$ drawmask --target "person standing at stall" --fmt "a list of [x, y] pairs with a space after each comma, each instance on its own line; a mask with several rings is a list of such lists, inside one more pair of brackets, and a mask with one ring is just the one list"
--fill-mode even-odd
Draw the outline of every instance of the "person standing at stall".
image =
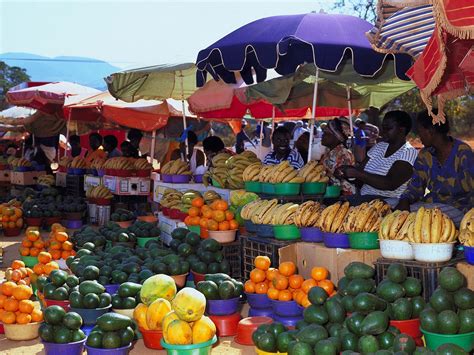
[[301, 155], [297, 150], [290, 147], [291, 139], [291, 134], [289, 130], [284, 127], [277, 127], [273, 133], [272, 137], [272, 141], [274, 150], [267, 155], [264, 160], [264, 165], [275, 165], [279, 164], [284, 161], [287, 160], [293, 168], [297, 169], [301, 169], [304, 165], [304, 161]]
[[[449, 216], [457, 226], [466, 212], [474, 206], [474, 185], [473, 181], [474, 171], [474, 155], [470, 146], [460, 140], [454, 138], [449, 135], [450, 130], [448, 117], [445, 118], [445, 123], [432, 124], [432, 119], [426, 110], [419, 113], [416, 120], [418, 133], [424, 147], [419, 153], [413, 167], [414, 171], [405, 192], [401, 196], [396, 209], [416, 211], [422, 205], [427, 208], [440, 208], [442, 212]], [[437, 109], [433, 109], [434, 114], [438, 113]]]
[[81, 146], [80, 137], [77, 135], [71, 135], [69, 138], [69, 143], [71, 147], [72, 148], [67, 150], [67, 156], [70, 157], [75, 158], [73, 157], [79, 156], [83, 159], [85, 157], [87, 153], [87, 149]]
[[234, 155], [235, 153], [230, 150], [225, 148], [225, 145], [221, 138], [220, 138], [216, 136], [210, 136], [206, 138], [205, 138], [203, 142], [203, 148], [207, 161], [207, 166], [212, 166], [212, 161], [213, 157], [220, 153], [226, 153], [230, 155]]
[[101, 135], [98, 133], [94, 132], [89, 135], [89, 144], [91, 148], [91, 151], [88, 151], [85, 158], [86, 163], [91, 164], [93, 161], [98, 160], [102, 160], [106, 159], [106, 154], [103, 149], [102, 146], [103, 139]]
[[140, 141], [141, 143], [143, 137], [143, 133], [140, 130], [132, 128], [133, 129], [130, 129], [127, 135], [128, 141], [129, 141], [131, 145], [132, 153], [131, 151], [132, 156], [137, 157], [141, 155], [140, 152]]
[[107, 151], [107, 158], [121, 157], [122, 153], [118, 149], [118, 142], [117, 138], [113, 135], [109, 135], [105, 136], [103, 141], [104, 143], [104, 149], [106, 153]]
[[247, 141], [251, 143], [254, 148], [256, 147], [245, 131], [245, 129], [247, 125], [247, 121], [244, 119], [242, 119], [241, 124], [241, 129], [239, 133], [238, 132], [236, 136], [236, 140], [235, 149], [237, 154], [239, 154], [245, 151], [245, 141]]
[[[174, 150], [171, 156], [171, 160], [176, 160], [180, 159], [183, 161], [188, 162], [190, 166], [191, 172], [196, 173], [197, 167], [205, 165], [205, 158], [204, 153], [200, 150], [196, 148], [198, 141], [197, 135], [192, 131], [188, 130], [186, 133], [186, 136], [181, 138], [180, 141], [179, 149]], [[190, 152], [186, 155], [186, 137], [187, 135], [188, 150]]]

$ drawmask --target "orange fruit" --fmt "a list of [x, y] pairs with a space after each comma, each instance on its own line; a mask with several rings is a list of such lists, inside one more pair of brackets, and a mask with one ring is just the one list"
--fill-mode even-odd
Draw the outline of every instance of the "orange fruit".
[[196, 207], [191, 207], [188, 211], [188, 215], [192, 217], [196, 217], [200, 215], [200, 209]]
[[8, 228], [13, 229], [16, 227], [16, 223], [14, 222], [8, 222]]
[[289, 286], [294, 289], [299, 289], [304, 281], [304, 278], [300, 275], [291, 275], [289, 278]]
[[20, 281], [22, 278], [22, 273], [18, 270], [13, 270], [11, 274], [11, 279], [16, 282]]
[[7, 296], [2, 294], [0, 296], [0, 309], [3, 309], [4, 305], [4, 302], [7, 298]]
[[24, 247], [29, 248], [33, 246], [33, 243], [27, 239], [23, 239], [21, 244], [23, 248]]
[[225, 219], [228, 221], [230, 221], [234, 219], [234, 213], [230, 212], [232, 211], [227, 210], [226, 212], [225, 210]]
[[18, 218], [15, 224], [16, 227], [18, 228], [22, 228], [23, 226], [23, 220], [22, 218]]
[[250, 278], [255, 284], [265, 281], [266, 277], [266, 273], [262, 270], [255, 268], [250, 273]]
[[229, 221], [229, 226], [230, 230], [235, 230], [239, 229], [239, 223], [237, 221], [233, 219], [234, 220]]
[[301, 305], [302, 303], [303, 298], [306, 294], [301, 290], [296, 290], [293, 294], [293, 300], [294, 300], [299, 304]]
[[19, 308], [19, 301], [12, 297], [8, 298], [4, 301], [4, 310], [10, 312], [16, 312]]
[[223, 222], [225, 219], [225, 214], [224, 212], [219, 210], [216, 210], [212, 212], [212, 217], [215, 221], [219, 222]]
[[34, 248], [40, 249], [40, 250], [44, 248], [45, 245], [43, 241], [42, 240], [38, 240], [33, 243]]
[[18, 217], [14, 215], [13, 215], [9, 217], [11, 223], [12, 222], [16, 222], [18, 219]]
[[255, 292], [258, 294], [266, 294], [268, 290], [268, 284], [264, 282], [260, 282], [255, 285]]
[[11, 267], [15, 270], [20, 268], [24, 268], [25, 266], [24, 262], [20, 260], [14, 260], [11, 265]]
[[200, 227], [203, 228], [207, 229], [207, 224], [209, 220], [210, 219], [203, 217], [201, 217], [200, 220]]
[[41, 263], [37, 263], [39, 264], [34, 265], [33, 270], [35, 274], [40, 275], [44, 274], [45, 273], [44, 268], [45, 265]]
[[203, 206], [205, 202], [203, 198], [201, 197], [197, 197], [195, 198], [191, 201], [191, 205], [194, 207], [198, 207], [199, 208]]
[[272, 280], [273, 287], [279, 290], [284, 290], [288, 288], [288, 278], [282, 275], [278, 275]]
[[272, 281], [275, 277], [275, 276], [279, 275], [279, 273], [278, 269], [274, 268], [269, 268], [266, 272], [266, 276], [267, 280]]
[[303, 298], [302, 296], [302, 298], [301, 305], [306, 308], [310, 306], [311, 306], [311, 302], [309, 301], [308, 296], [306, 293]]
[[61, 255], [61, 259], [62, 259], [66, 260], [71, 254], [70, 255], [70, 251], [65, 250], [63, 251], [62, 251]]
[[40, 254], [40, 249], [33, 247], [34, 248], [30, 248], [30, 256], [38, 256], [39, 252]]
[[62, 243], [68, 240], [69, 237], [67, 233], [63, 231], [57, 231], [59, 232], [55, 232], [54, 235], [57, 241], [61, 243]]
[[224, 221], [219, 223], [219, 231], [228, 231], [230, 229], [230, 225], [228, 221]]
[[43, 320], [43, 315], [42, 311], [38, 309], [34, 309], [31, 313], [31, 317], [33, 322], [42, 322]]
[[20, 254], [20, 255], [24, 256], [28, 256], [30, 253], [30, 248], [26, 247], [21, 247], [19, 248]]
[[66, 231], [66, 228], [59, 223], [53, 223], [51, 226], [51, 231], [54, 233], [58, 231]]
[[38, 261], [41, 263], [46, 264], [52, 261], [52, 257], [50, 253], [46, 252], [43, 251], [38, 254]]
[[208, 219], [212, 218], [212, 210], [209, 206], [205, 205], [201, 208], [201, 212], [202, 216]]
[[244, 291], [247, 293], [255, 293], [255, 283], [251, 280], [247, 280], [244, 284]]
[[271, 264], [271, 260], [270, 259], [268, 256], [257, 256], [254, 261], [254, 263], [255, 267], [261, 270], [265, 271], [269, 270]]
[[17, 301], [25, 300], [29, 299], [33, 294], [33, 290], [29, 286], [23, 285], [18, 285], [13, 291], [13, 296]]
[[191, 225], [191, 219], [192, 217], [188, 215], [187, 217], [186, 215], [184, 222], [187, 226]]
[[219, 200], [215, 200], [211, 205], [212, 210], [225, 211], [228, 209], [228, 205], [227, 202], [221, 199], [217, 199]]
[[293, 299], [293, 295], [292, 295], [291, 291], [287, 290], [281, 290], [279, 293], [278, 301], [291, 301]]
[[18, 218], [23, 216], [23, 213], [21, 209], [16, 209], [14, 210], [15, 216], [19, 217]]
[[17, 286], [14, 282], [10, 281], [8, 281], [3, 283], [2, 283], [0, 287], [1, 293], [6, 296], [12, 296], [13, 292], [13, 291]]
[[209, 221], [208, 219], [207, 229], [210, 231], [217, 231], [219, 227], [218, 222], [214, 221], [216, 220], [211, 219]]
[[290, 276], [296, 273], [296, 265], [292, 262], [284, 262], [279, 265], [279, 273], [285, 276]]
[[59, 260], [61, 257], [61, 250], [51, 250], [50, 252], [52, 256], [53, 259], [55, 260]]
[[34, 309], [34, 305], [33, 301], [29, 300], [21, 300], [19, 303], [19, 309], [22, 313], [26, 313], [28, 314], [32, 313], [33, 309]]
[[324, 289], [328, 295], [331, 295], [334, 291], [335, 288], [333, 283], [329, 280], [323, 280], [319, 282], [318, 281], [318, 286]]
[[45, 272], [48, 276], [50, 274], [52, 270], [57, 270], [59, 269], [59, 265], [54, 261], [53, 261], [44, 265], [44, 274]]
[[30, 314], [22, 313], [20, 313], [16, 318], [17, 325], [18, 324], [27, 324], [31, 322], [32, 318]]
[[52, 241], [50, 244], [50, 249], [55, 250], [60, 250], [62, 245], [63, 244], [58, 241]]
[[280, 291], [275, 288], [271, 287], [270, 287], [267, 292], [268, 299], [269, 298], [273, 300], [278, 300]]
[[315, 280], [311, 278], [304, 281], [301, 286], [301, 289], [307, 294], [311, 288], [316, 286], [318, 285], [316, 281]]
[[327, 269], [323, 267], [313, 267], [311, 271], [311, 276], [314, 280], [319, 281], [321, 281], [327, 279], [329, 275], [329, 273]]
[[39, 231], [35, 230], [29, 230], [26, 235], [26, 236], [29, 241], [33, 242], [39, 239], [40, 238], [40, 234]]
[[62, 243], [62, 250], [69, 251], [73, 249], [73, 243], [69, 241], [64, 241], [66, 242]]
[[16, 317], [15, 313], [10, 311], [7, 311], [3, 313], [1, 321], [6, 324], [14, 324], [16, 321]]

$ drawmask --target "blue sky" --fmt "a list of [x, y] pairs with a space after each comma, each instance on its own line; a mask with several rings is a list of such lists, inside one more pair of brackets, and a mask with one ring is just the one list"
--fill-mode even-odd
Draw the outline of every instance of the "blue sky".
[[119, 67], [133, 67], [156, 64], [194, 61], [199, 50], [206, 47], [224, 35], [249, 22], [260, 18], [275, 15], [304, 13], [323, 10], [330, 12], [335, 0], [261, 0], [257, 1], [241, 0], [198, 1], [194, 0], [177, 1], [165, 0], [134, 1], [106, 0], [99, 1], [81, 0], [46, 1], [0, 0], [0, 53], [11, 52], [27, 52], [51, 57], [64, 55], [90, 57], [107, 61]]

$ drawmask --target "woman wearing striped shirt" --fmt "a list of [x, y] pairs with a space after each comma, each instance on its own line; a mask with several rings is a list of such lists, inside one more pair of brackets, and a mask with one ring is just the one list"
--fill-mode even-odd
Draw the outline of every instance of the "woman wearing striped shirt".
[[413, 172], [413, 165], [417, 156], [417, 151], [406, 141], [406, 137], [411, 129], [411, 118], [405, 111], [390, 111], [384, 117], [382, 125], [382, 132], [383, 142], [378, 143], [370, 149], [364, 162], [358, 168], [346, 166], [341, 169], [343, 175], [347, 178], [355, 178], [361, 187], [359, 201], [366, 201], [375, 198], [385, 197], [398, 199], [405, 190], [408, 182]]

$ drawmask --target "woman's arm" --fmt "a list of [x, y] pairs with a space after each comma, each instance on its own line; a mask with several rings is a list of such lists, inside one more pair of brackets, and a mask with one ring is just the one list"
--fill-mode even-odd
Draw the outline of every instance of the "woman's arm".
[[428, 183], [429, 172], [430, 168], [426, 158], [426, 154], [430, 154], [429, 152], [422, 150], [419, 154], [415, 162], [413, 169], [413, 174], [407, 186], [407, 188], [400, 198], [400, 202], [396, 207], [396, 209], [401, 209], [405, 210], [409, 209], [409, 205], [416, 202], [420, 200], [424, 197], [426, 188]]

